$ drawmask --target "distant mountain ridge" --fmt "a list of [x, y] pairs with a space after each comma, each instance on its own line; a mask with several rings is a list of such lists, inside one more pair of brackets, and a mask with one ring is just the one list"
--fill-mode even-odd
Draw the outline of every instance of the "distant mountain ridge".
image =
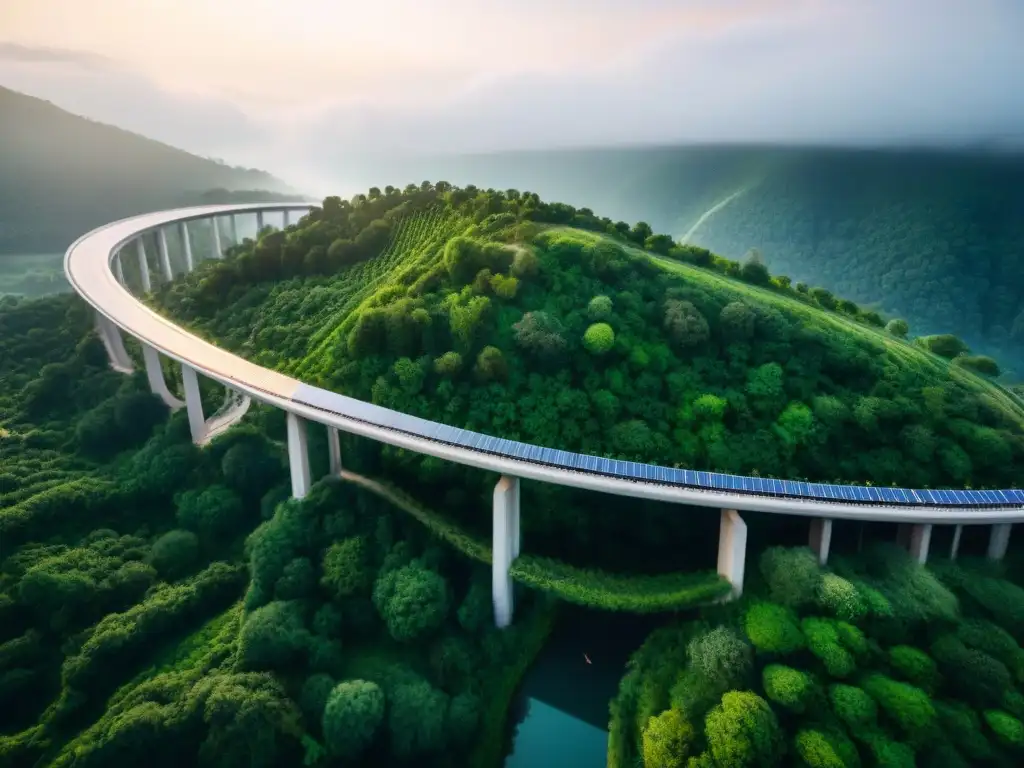
[[59, 252], [82, 233], [112, 220], [168, 206], [183, 204], [209, 190], [257, 190], [276, 193], [295, 193], [284, 182], [263, 171], [228, 166], [115, 127], [69, 113], [43, 100], [0, 87], [0, 253]]

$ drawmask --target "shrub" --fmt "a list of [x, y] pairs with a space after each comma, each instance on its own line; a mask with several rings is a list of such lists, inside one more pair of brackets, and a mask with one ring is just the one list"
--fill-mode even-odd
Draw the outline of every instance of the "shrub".
[[164, 534], [155, 541], [149, 554], [149, 562], [163, 578], [170, 581], [179, 578], [189, 572], [197, 564], [199, 553], [199, 542], [195, 534], [189, 531], [179, 529], [170, 531]]
[[756, 602], [749, 607], [744, 617], [744, 629], [751, 642], [758, 651], [783, 655], [794, 653], [805, 647], [805, 641], [793, 611], [777, 604], [765, 602]]
[[919, 649], [909, 646], [902, 645], [891, 648], [888, 653], [889, 664], [899, 677], [928, 692], [933, 692], [938, 684], [938, 667], [931, 657]]
[[323, 713], [322, 726], [325, 743], [331, 754], [343, 758], [353, 758], [359, 755], [372, 741], [384, 717], [385, 705], [384, 693], [376, 683], [360, 680], [351, 680], [338, 684], [330, 693]]
[[809, 650], [822, 661], [829, 675], [842, 678], [849, 676], [855, 671], [856, 663], [851, 653], [841, 645], [839, 635], [834, 624], [827, 619], [813, 618], [803, 619], [801, 625]]
[[986, 653], [1003, 663], [1020, 680], [1022, 671], [1024, 671], [1024, 655], [1013, 636], [997, 625], [983, 619], [966, 619], [957, 625], [955, 635], [967, 646]]
[[935, 705], [939, 724], [944, 734], [962, 754], [972, 761], [981, 762], [988, 760], [992, 754], [991, 746], [982, 732], [980, 718], [969, 706], [961, 702], [936, 701]]
[[866, 676], [862, 682], [862, 687], [878, 704], [885, 713], [907, 736], [913, 743], [922, 744], [936, 734], [936, 711], [927, 694], [920, 689], [876, 673]]
[[998, 743], [1005, 747], [1015, 751], [1024, 751], [1024, 725], [1021, 721], [1002, 711], [996, 710], [986, 710], [983, 714], [984, 719], [995, 736]]
[[906, 338], [909, 331], [909, 327], [906, 321], [902, 319], [896, 318], [889, 321], [889, 323], [884, 327], [889, 334], [897, 338]]
[[993, 358], [983, 355], [970, 355], [962, 354], [953, 359], [955, 364], [968, 369], [985, 376], [993, 377], [997, 377], [1001, 374], [1001, 370], [998, 364]]
[[643, 730], [642, 737], [643, 765], [647, 768], [684, 768], [696, 740], [696, 732], [692, 725], [678, 709], [668, 709], [659, 715], [649, 719]]
[[373, 602], [393, 638], [401, 642], [412, 641], [438, 628], [443, 622], [449, 607], [447, 584], [444, 578], [435, 572], [417, 565], [407, 565], [383, 574], [376, 582], [373, 593]]
[[802, 671], [778, 664], [773, 664], [765, 667], [762, 673], [762, 680], [765, 693], [769, 699], [792, 711], [800, 713], [804, 712], [814, 693], [814, 683], [810, 676]]
[[916, 341], [917, 344], [937, 355], [951, 359], [960, 354], [968, 351], [967, 344], [957, 337], [951, 334], [939, 334], [929, 336], [919, 337]]
[[732, 629], [722, 626], [718, 626], [693, 638], [687, 646], [687, 657], [692, 668], [708, 680], [733, 685], [740, 683], [750, 670], [752, 662], [750, 646]]
[[962, 588], [995, 622], [1006, 629], [1016, 638], [1024, 638], [1024, 588], [1002, 579], [974, 574], [969, 574], [963, 579]]
[[829, 687], [828, 695], [833, 711], [840, 720], [855, 734], [872, 730], [876, 727], [877, 713], [877, 705], [873, 699], [861, 689], [857, 687], [843, 684], [835, 684]]
[[615, 339], [615, 335], [611, 326], [605, 323], [595, 323], [588, 327], [583, 338], [583, 342], [586, 349], [592, 353], [598, 355], [602, 355], [611, 350], [614, 345]]
[[894, 615], [892, 605], [888, 598], [881, 592], [873, 587], [863, 582], [854, 582], [859, 592], [867, 610], [868, 615], [875, 618], [883, 619], [890, 618]]
[[817, 603], [840, 619], [850, 622], [856, 622], [862, 619], [867, 613], [867, 606], [862, 596], [854, 584], [839, 576], [831, 573], [826, 573], [821, 576], [817, 591]]
[[876, 765], [880, 768], [917, 768], [913, 749], [905, 744], [894, 741], [881, 734], [867, 734], [863, 740], [867, 745]]
[[457, 351], [449, 351], [434, 359], [433, 366], [435, 373], [444, 376], [454, 377], [460, 370], [462, 366], [462, 357]]
[[840, 756], [829, 738], [822, 731], [812, 730], [802, 730], [797, 733], [794, 741], [796, 752], [809, 768], [851, 768], [854, 763], [847, 762]]
[[692, 722], [697, 722], [703, 719], [707, 713], [720, 699], [722, 694], [728, 689], [728, 685], [717, 681], [711, 681], [693, 669], [686, 669], [679, 677], [670, 689], [670, 702], [672, 707], [678, 709]]
[[817, 557], [808, 548], [773, 547], [765, 550], [760, 559], [760, 570], [767, 583], [772, 601], [794, 609], [810, 604], [814, 601], [821, 573]]
[[954, 635], [944, 635], [932, 644], [931, 651], [951, 689], [961, 698], [977, 707], [998, 706], [1002, 703], [1004, 691], [1012, 687], [1011, 677], [1005, 665], [983, 652], [972, 648], [968, 648]]
[[239, 634], [239, 648], [240, 666], [246, 670], [279, 670], [295, 663], [308, 646], [310, 635], [305, 626], [301, 603], [297, 601], [273, 601], [256, 609], [246, 617]]
[[733, 340], [746, 340], [752, 337], [754, 333], [756, 315], [744, 302], [734, 301], [725, 305], [719, 314], [719, 324], [721, 332], [726, 339]]
[[176, 515], [179, 525], [194, 531], [204, 538], [217, 539], [236, 532], [244, 518], [244, 509], [241, 497], [232, 490], [223, 485], [215, 484], [199, 490], [186, 491], [176, 501], [177, 511]]
[[864, 634], [858, 627], [843, 621], [834, 621], [833, 625], [840, 643], [844, 647], [856, 656], [862, 656], [866, 654], [869, 648], [867, 639]]
[[768, 768], [779, 764], [785, 751], [783, 735], [774, 713], [764, 699], [749, 691], [730, 691], [723, 695], [721, 703], [708, 714], [705, 721], [705, 734], [710, 752], [716, 764], [722, 768], [749, 766], [761, 766]]
[[588, 317], [595, 322], [607, 320], [611, 315], [613, 307], [613, 302], [608, 296], [602, 295], [598, 295], [591, 299], [587, 308]]
[[343, 598], [357, 593], [369, 586], [372, 575], [368, 567], [366, 540], [361, 537], [350, 537], [334, 543], [326, 551], [323, 559], [321, 583], [335, 598]]

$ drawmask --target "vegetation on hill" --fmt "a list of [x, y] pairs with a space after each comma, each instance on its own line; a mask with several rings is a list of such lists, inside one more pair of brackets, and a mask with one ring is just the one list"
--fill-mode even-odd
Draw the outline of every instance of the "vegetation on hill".
[[[955, 332], [986, 353], [998, 356], [1021, 377], [1024, 370], [1024, 297], [1021, 208], [1024, 204], [1024, 158], [1019, 154], [947, 150], [867, 150], [815, 147], [697, 146], [528, 151], [422, 159], [375, 157], [362, 169], [357, 158], [349, 161], [345, 170], [378, 180], [402, 178], [444, 178], [499, 188], [530, 188], [550, 199], [564, 200], [630, 220], [642, 219], [678, 237], [693, 230], [688, 241], [740, 260], [750, 248], [760, 249], [771, 269], [905, 318], [920, 333]], [[693, 229], [703, 214], [732, 196], [731, 200]]]
[[754, 587], [741, 601], [705, 611], [701, 619], [657, 629], [634, 655], [611, 707], [608, 767], [695, 768], [796, 765], [812, 768], [1016, 766], [1024, 753], [1024, 627], [1018, 618], [1024, 607], [1024, 592], [992, 563], [938, 561], [932, 569], [920, 566], [894, 544], [874, 547], [853, 558], [836, 558], [829, 569], [819, 569], [814, 555], [806, 549], [769, 548], [761, 555], [758, 569], [747, 569]]
[[284, 184], [265, 172], [227, 166], [108, 125], [67, 113], [50, 103], [0, 87], [0, 112], [3, 116], [3, 141], [0, 145], [0, 254], [53, 253], [64, 250], [76, 237], [94, 228], [126, 216], [190, 203], [205, 190], [213, 189], [289, 191]]
[[[223, 262], [210, 263], [157, 294], [161, 309], [255, 360], [366, 401], [478, 431], [555, 447], [631, 460], [769, 476], [923, 486], [1010, 486], [1023, 455], [1020, 406], [1003, 391], [976, 374], [978, 363], [948, 364], [967, 347], [954, 336], [927, 337], [908, 345], [906, 324], [892, 323], [828, 292], [772, 276], [756, 257], [739, 264], [652, 232], [648, 225], [618, 223], [525, 193], [453, 188], [443, 182], [361, 194], [350, 202], [331, 197], [297, 225], [242, 244]], [[426, 483], [437, 462], [407, 456]]]

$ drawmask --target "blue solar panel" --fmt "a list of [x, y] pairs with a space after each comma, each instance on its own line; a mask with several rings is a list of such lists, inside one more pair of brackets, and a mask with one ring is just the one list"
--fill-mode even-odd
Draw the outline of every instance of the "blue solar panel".
[[783, 493], [786, 495], [795, 497], [800, 495], [800, 485], [798, 481], [782, 480]]

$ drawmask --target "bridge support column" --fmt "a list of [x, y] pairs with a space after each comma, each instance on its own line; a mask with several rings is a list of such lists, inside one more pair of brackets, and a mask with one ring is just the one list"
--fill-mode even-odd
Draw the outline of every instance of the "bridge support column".
[[832, 531], [832, 520], [824, 518], [817, 518], [812, 520], [810, 526], [809, 542], [810, 548], [817, 554], [819, 565], [825, 565], [828, 560]]
[[329, 456], [329, 471], [332, 476], [336, 476], [340, 474], [343, 468], [340, 444], [340, 438], [339, 429], [332, 427], [327, 427], [327, 436]]
[[176, 410], [186, 405], [171, 392], [166, 383], [158, 351], [147, 343], [141, 341], [147, 377], [152, 393], [158, 396], [171, 410]]
[[138, 265], [140, 272], [143, 292], [148, 294], [151, 290], [151, 283], [149, 270], [144, 243], [141, 236], [136, 240], [137, 246]]
[[120, 329], [104, 316], [96, 312], [96, 330], [107, 352], [111, 367], [122, 373], [130, 373], [134, 371], [134, 366], [124, 346]]
[[238, 217], [235, 213], [230, 216], [230, 225], [232, 245], [240, 243], [240, 240], [238, 235], [239, 231], [238, 222]]
[[290, 209], [285, 209], [282, 211], [283, 219], [283, 228], [287, 228], [290, 224], [290, 216], [291, 212]]
[[223, 251], [218, 220], [216, 216], [212, 216], [210, 220], [212, 233], [213, 245], [213, 258], [218, 259], [223, 258]]
[[289, 463], [292, 491], [292, 496], [297, 499], [302, 499], [308, 494], [311, 484], [307, 439], [307, 425], [305, 420], [289, 411], [286, 415], [287, 423], [287, 436]]
[[1009, 542], [1012, 524], [997, 524], [992, 526], [990, 536], [987, 552], [987, 558], [994, 560], [1002, 560], [1006, 554]]
[[180, 225], [180, 235], [182, 240], [185, 260], [186, 264], [186, 271], [190, 273], [194, 268], [193, 256], [190, 243], [187, 223], [182, 221]]
[[158, 247], [158, 251], [164, 278], [168, 282], [173, 281], [173, 273], [171, 267], [168, 247], [165, 230], [161, 227], [157, 233]]
[[125, 284], [121, 251], [118, 251], [113, 258], [113, 268], [114, 274], [118, 282], [123, 287]]
[[909, 552], [912, 558], [918, 563], [922, 565], [926, 563], [928, 557], [932, 528], [932, 524], [916, 524], [911, 527], [909, 538]]
[[718, 557], [718, 573], [727, 579], [732, 585], [732, 594], [725, 599], [734, 599], [742, 596], [744, 580], [747, 531], [747, 526], [736, 510], [722, 509], [720, 520], [720, 535]]
[[950, 559], [955, 560], [958, 554], [959, 547], [962, 533], [963, 526], [958, 523], [955, 527], [950, 553]]
[[206, 426], [196, 370], [183, 362], [181, 365], [183, 386], [185, 394], [185, 401], [192, 439], [196, 445], [201, 445], [205, 437]]
[[496, 628], [505, 628], [511, 623], [514, 607], [513, 585], [510, 573], [510, 566], [519, 553], [520, 547], [520, 479], [506, 475], [501, 477], [493, 491], [492, 570], [492, 595]]
[[256, 227], [257, 231], [256, 240], [258, 240], [260, 233], [264, 227], [264, 214], [262, 210], [258, 210], [256, 213]]

